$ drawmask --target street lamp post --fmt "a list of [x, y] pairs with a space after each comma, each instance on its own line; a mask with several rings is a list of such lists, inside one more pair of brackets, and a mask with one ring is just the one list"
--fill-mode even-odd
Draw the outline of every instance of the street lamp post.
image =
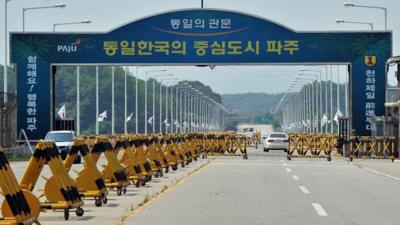
[[8, 73], [7, 69], [8, 63], [8, 38], [7, 19], [7, 5], [10, 0], [5, 0], [4, 5], [4, 12], [5, 10], [4, 17], [4, 35], [5, 33], [4, 40], [5, 41], [4, 46], [5, 49], [4, 54], [5, 54], [3, 72], [4, 70], [3, 77], [3, 92], [5, 93], [4, 96], [4, 103], [7, 103], [8, 99], [7, 100], [8, 84]]
[[[322, 97], [321, 80], [321, 74], [319, 74], [319, 76], [316, 74], [310, 74], [300, 73], [299, 76], [310, 76], [315, 77], [315, 79], [318, 83], [319, 81], [319, 89], [317, 92], [317, 88], [315, 92], [317, 93], [319, 93], [315, 95], [316, 107], [317, 107], [316, 112], [316, 117], [318, 121], [317, 127], [317, 131], [318, 133], [321, 132], [322, 128], [320, 129], [319, 123], [320, 119], [320, 117], [322, 114], [322, 106], [321, 108], [322, 102]], [[306, 70], [300, 70], [303, 71], [308, 71]], [[319, 99], [318, 101], [318, 96], [319, 94]]]
[[[145, 114], [144, 118], [145, 128], [145, 134], [148, 134], [147, 127], [148, 120], [147, 119], [147, 94], [148, 96], [147, 91], [147, 84], [148, 74], [150, 73], [163, 72], [167, 70], [163, 69], [162, 70], [158, 70], [148, 71], [145, 72], [145, 78], [144, 82], [145, 86], [145, 91], [144, 96], [145, 94]], [[153, 120], [154, 122], [154, 117]], [[154, 128], [154, 125], [153, 126]]]
[[[156, 75], [151, 78], [153, 78], [152, 87], [152, 93], [153, 91], [152, 100], [152, 113], [153, 121], [152, 132], [154, 135], [155, 131], [155, 120], [156, 122], [155, 113], [155, 79], [158, 77], [172, 76], [174, 74], [167, 74], [163, 75]], [[161, 90], [160, 88], [160, 92], [161, 94]], [[160, 84], [161, 86], [161, 81]], [[160, 100], [161, 102], [161, 99]], [[161, 108], [160, 109], [161, 111]]]
[[[321, 66], [325, 68], [325, 102], [325, 110], [324, 114], [325, 114], [327, 118], [328, 114], [328, 82], [327, 84], [328, 78], [328, 69], [326, 65]], [[319, 70], [314, 70], [308, 69], [303, 71], [316, 72], [320, 75], [321, 78], [322, 76], [322, 72]], [[326, 124], [325, 129], [325, 133], [329, 132], [328, 131], [328, 127]], [[321, 104], [322, 102], [322, 92], [320, 98]], [[323, 126], [321, 126], [321, 133], [323, 130]], [[321, 109], [321, 113], [322, 111], [322, 104], [320, 105]], [[324, 116], [322, 115], [320, 116], [322, 116], [321, 118]], [[322, 79], [321, 82], [322, 84]]]
[[313, 110], [315, 107], [313, 96], [314, 95], [313, 92], [313, 79], [297, 78], [296, 78], [294, 82], [295, 83], [303, 83], [305, 82], [309, 84], [309, 94], [308, 99], [311, 103], [310, 105], [309, 103], [308, 116], [309, 116], [308, 119], [310, 120], [311, 126], [310, 131], [313, 132], [315, 131], [315, 127], [313, 123], [315, 123], [315, 119], [314, 110]]
[[80, 21], [75, 22], [71, 22], [57, 23], [53, 24], [53, 32], [55, 32], [56, 26], [64, 25], [68, 25], [81, 24], [90, 24], [91, 22], [91, 20], [86, 20], [88, 19]]
[[345, 2], [342, 4], [346, 7], [354, 7], [365, 8], [374, 9], [383, 10], [384, 12], [384, 18], [385, 26], [385, 30], [387, 30], [387, 7], [374, 6], [364, 5], [360, 5], [349, 2]]
[[[163, 105], [162, 100], [162, 83], [163, 81], [172, 80], [177, 80], [180, 78], [171, 78], [169, 79], [161, 79], [160, 82], [160, 113], [159, 124], [160, 122], [159, 127], [160, 125], [159, 130], [162, 135], [162, 103]], [[172, 93], [171, 91], [171, 95], [172, 97]]]
[[25, 13], [26, 11], [35, 10], [43, 9], [54, 8], [65, 8], [66, 6], [66, 4], [60, 3], [61, 4], [56, 4], [48, 6], [32, 7], [27, 8], [23, 8], [23, 13], [22, 11], [23, 16], [22, 23], [23, 21], [22, 27], [23, 32], [25, 32]]
[[339, 24], [340, 23], [356, 24], [359, 24], [366, 25], [370, 26], [371, 30], [374, 30], [374, 26], [372, 22], [368, 22], [356, 21], [349, 21], [341, 19], [336, 19], [336, 21], [335, 22]]

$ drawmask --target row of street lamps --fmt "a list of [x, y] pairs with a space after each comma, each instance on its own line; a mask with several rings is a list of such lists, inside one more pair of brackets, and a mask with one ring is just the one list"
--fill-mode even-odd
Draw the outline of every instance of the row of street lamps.
[[[160, 94], [159, 115], [159, 128], [158, 133], [164, 133], [173, 132], [177, 133], [198, 132], [214, 131], [221, 130], [224, 126], [224, 122], [223, 115], [228, 112], [223, 106], [188, 83], [176, 77], [172, 77], [172, 73], [164, 74], [166, 69], [145, 71], [145, 78], [144, 82], [145, 90], [144, 122], [145, 126], [145, 134], [149, 134], [148, 125], [151, 124], [152, 129], [152, 133], [156, 133], [156, 114], [155, 93], [156, 87], [155, 82], [158, 77], [171, 77], [158, 80], [160, 84], [159, 89]], [[111, 70], [112, 80], [111, 124], [112, 128], [111, 134], [115, 134], [114, 84], [115, 69], [113, 65]], [[139, 133], [138, 125], [139, 121], [138, 114], [138, 80], [139, 68], [136, 66], [135, 91], [135, 132]], [[96, 65], [96, 134], [99, 134], [99, 123], [98, 119], [99, 113], [99, 67]], [[124, 132], [128, 133], [127, 96], [127, 83], [128, 69], [125, 67], [124, 113], [125, 117], [124, 124]], [[79, 80], [80, 68], [78, 65], [77, 70], [77, 124], [77, 134], [80, 135], [80, 105]], [[151, 120], [149, 119], [148, 106], [148, 96], [147, 83], [151, 77], [153, 79], [152, 92], [152, 111]], [[163, 83], [165, 88], [165, 108], [166, 116], [162, 115], [163, 107]], [[154, 73], [153, 77], [148, 75]]]
[[[284, 95], [281, 99], [276, 108], [275, 113], [282, 111], [283, 127], [288, 131], [299, 131], [311, 133], [334, 133], [334, 126], [333, 121], [335, 117], [341, 116], [348, 116], [348, 78], [346, 74], [345, 89], [345, 104], [344, 115], [340, 112], [340, 87], [339, 66], [337, 66], [337, 73], [336, 114], [334, 115], [333, 109], [334, 105], [333, 94], [333, 66], [330, 66], [330, 73], [328, 67], [324, 65], [325, 71], [308, 69], [300, 70], [296, 77], [292, 82]], [[322, 73], [325, 72], [325, 94], [322, 93]], [[323, 106], [323, 95], [325, 95], [325, 109]], [[328, 105], [330, 105], [330, 112], [328, 112]], [[330, 98], [328, 100], [328, 88]], [[328, 78], [328, 73], [331, 76]], [[330, 120], [330, 127], [328, 125]]]
[[[343, 5], [345, 7], [354, 7], [363, 8], [374, 9], [383, 10], [384, 12], [384, 22], [385, 30], [387, 30], [387, 7], [374, 6], [366, 5], [362, 5], [356, 4], [349, 2], [344, 2]], [[371, 30], [374, 30], [374, 26], [372, 22], [355, 21], [351, 21], [340, 19], [336, 19], [335, 23], [342, 23], [359, 24], [366, 25], [370, 26]]]

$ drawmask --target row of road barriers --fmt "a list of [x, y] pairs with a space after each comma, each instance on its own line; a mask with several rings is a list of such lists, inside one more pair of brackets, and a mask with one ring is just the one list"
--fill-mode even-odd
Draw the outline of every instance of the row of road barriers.
[[323, 134], [314, 134], [294, 133], [289, 135], [289, 144], [287, 154], [287, 159], [290, 160], [294, 157], [327, 158], [328, 162], [332, 160], [332, 152], [336, 151], [339, 155], [348, 157], [352, 162], [354, 158], [373, 159], [391, 159], [392, 161], [399, 156], [397, 144], [397, 140], [395, 137], [385, 136], [352, 136], [348, 138], [343, 138], [335, 135]]
[[[236, 151], [240, 151], [240, 155], [247, 160], [246, 143], [246, 138], [232, 133], [196, 133], [192, 134], [128, 135], [110, 136], [86, 136], [75, 139], [71, 148], [65, 160], [62, 159], [54, 142], [41, 140], [37, 143], [36, 148], [28, 163], [25, 171], [20, 181], [18, 182], [3, 151], [0, 150], [0, 192], [5, 198], [1, 206], [1, 212], [0, 225], [40, 224], [39, 217], [41, 212], [52, 211], [63, 211], [65, 220], [69, 219], [69, 211], [74, 209], [77, 216], [84, 216], [83, 204], [86, 199], [94, 199], [96, 207], [100, 207], [108, 202], [107, 196], [111, 190], [115, 190], [118, 196], [125, 194], [129, 186], [133, 185], [137, 188], [144, 186], [155, 177], [162, 177], [164, 173], [168, 173], [170, 169], [175, 170], [201, 158], [205, 158], [209, 155], [236, 155]], [[51, 172], [51, 177], [42, 176], [45, 180], [44, 190], [36, 189], [44, 193], [37, 197], [33, 192], [45, 166], [48, 166]], [[84, 164], [82, 170], [76, 171], [77, 175], [74, 180], [69, 174], [73, 163], [80, 154], [83, 158]], [[107, 160], [100, 171], [97, 165], [102, 155]]]

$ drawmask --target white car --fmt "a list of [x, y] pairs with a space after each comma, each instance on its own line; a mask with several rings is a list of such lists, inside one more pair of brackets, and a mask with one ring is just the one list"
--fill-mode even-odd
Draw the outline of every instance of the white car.
[[[74, 131], [65, 130], [61, 130], [59, 131], [51, 131], [46, 134], [45, 140], [50, 140], [54, 141], [63, 160], [64, 159], [65, 159], [71, 149], [73, 140], [77, 137]], [[80, 154], [75, 161], [75, 163], [80, 163], [81, 159]]]
[[270, 150], [283, 150], [287, 153], [289, 140], [287, 133], [277, 132], [273, 132], [263, 137], [263, 148], [265, 152], [268, 152]]

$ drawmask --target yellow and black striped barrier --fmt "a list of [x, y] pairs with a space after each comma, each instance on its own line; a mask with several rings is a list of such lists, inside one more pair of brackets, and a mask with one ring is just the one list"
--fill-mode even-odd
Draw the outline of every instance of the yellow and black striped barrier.
[[1, 195], [3, 195], [5, 199], [1, 206], [1, 214], [3, 218], [0, 217], [0, 225], [39, 224], [38, 219], [40, 212], [40, 203], [36, 196], [35, 196], [29, 191], [21, 189], [12, 170], [6, 157], [2, 149], [0, 149], [0, 183]]
[[95, 205], [98, 207], [103, 204], [107, 203], [107, 197], [108, 191], [105, 185], [103, 177], [101, 173], [97, 168], [91, 152], [85, 142], [83, 138], [78, 138], [74, 140], [70, 150], [65, 160], [64, 161], [64, 165], [69, 172], [75, 160], [79, 154], [83, 157], [84, 162], [84, 166], [82, 170], [78, 172], [75, 181], [79, 191], [84, 198], [95, 198]]
[[92, 152], [93, 158], [96, 164], [103, 153], [107, 161], [106, 165], [103, 166], [102, 174], [107, 188], [116, 189], [117, 195], [121, 195], [126, 193], [126, 187], [129, 185], [128, 174], [125, 168], [121, 165], [119, 161], [112, 145], [109, 138], [105, 137], [97, 137], [93, 145]]
[[396, 141], [395, 137], [383, 136], [373, 136], [375, 137], [367, 136], [352, 136], [350, 140], [350, 158], [351, 162], [354, 158], [359, 158], [382, 159], [390, 159], [393, 161], [398, 153], [396, 149]]
[[331, 154], [333, 149], [336, 145], [336, 141], [334, 136], [330, 135], [318, 134], [289, 134], [289, 142], [287, 154], [287, 159], [290, 160], [294, 157], [300, 157], [321, 158], [325, 158], [330, 162], [332, 158]]
[[39, 177], [45, 165], [48, 165], [52, 174], [53, 175], [49, 178], [42, 177], [47, 181], [45, 183], [44, 192], [42, 196], [46, 198], [45, 201], [40, 202], [40, 205], [43, 210], [49, 209], [54, 210], [64, 210], [64, 216], [65, 220], [69, 220], [69, 210], [74, 208], [77, 216], [83, 216], [84, 210], [80, 207], [84, 205], [74, 180], [69, 175], [64, 165], [55, 143], [51, 141], [45, 141], [41, 140], [36, 144], [36, 149], [33, 155], [30, 159], [27, 167], [20, 181], [20, 185], [24, 190], [33, 191]]

